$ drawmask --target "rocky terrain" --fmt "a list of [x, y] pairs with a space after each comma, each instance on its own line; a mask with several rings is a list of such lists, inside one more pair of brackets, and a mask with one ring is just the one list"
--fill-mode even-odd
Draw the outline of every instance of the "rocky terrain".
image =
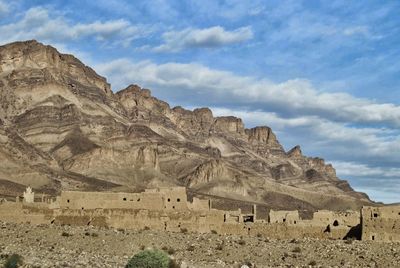
[[224, 236], [216, 234], [202, 234], [158, 232], [147, 230], [136, 232], [125, 230], [102, 229], [87, 227], [75, 227], [47, 225], [35, 226], [27, 224], [15, 225], [0, 222], [0, 264], [5, 261], [6, 257], [14, 253], [21, 255], [24, 260], [24, 267], [114, 267], [124, 267], [130, 257], [144, 249], [149, 248], [164, 250], [170, 254], [182, 267], [239, 267], [245, 263], [250, 267], [400, 267], [400, 243], [382, 243], [361, 241], [325, 240], [306, 239], [296, 240], [276, 240], [261, 236], [255, 237]]
[[115, 94], [105, 79], [71, 55], [60, 54], [55, 48], [33, 41], [11, 43], [0, 48], [0, 195], [10, 197], [21, 193], [25, 186], [30, 185], [35, 191], [55, 195], [62, 189], [76, 190], [115, 191], [135, 191], [158, 186], [182, 185], [187, 187], [193, 195], [205, 195], [217, 198], [222, 207], [235, 200], [288, 209], [358, 209], [362, 204], [372, 204], [366, 195], [354, 191], [347, 182], [338, 178], [333, 167], [322, 159], [304, 156], [299, 146], [285, 152], [271, 128], [264, 126], [247, 129], [239, 117], [215, 117], [209, 108], [200, 108], [192, 111], [179, 107], [171, 107], [167, 103], [152, 96], [150, 91], [133, 84]]

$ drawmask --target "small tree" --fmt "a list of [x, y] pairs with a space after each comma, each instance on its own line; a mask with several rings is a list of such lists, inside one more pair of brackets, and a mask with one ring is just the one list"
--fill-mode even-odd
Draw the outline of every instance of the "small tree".
[[170, 264], [170, 259], [166, 253], [162, 251], [156, 250], [145, 250], [135, 255], [129, 260], [127, 266], [126, 264], [125, 268], [168, 268]]

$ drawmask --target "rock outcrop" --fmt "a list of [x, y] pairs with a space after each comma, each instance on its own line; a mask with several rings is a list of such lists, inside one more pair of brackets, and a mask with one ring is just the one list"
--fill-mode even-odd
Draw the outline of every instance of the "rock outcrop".
[[346, 181], [337, 178], [333, 167], [322, 159], [303, 156], [299, 146], [286, 153], [271, 129], [265, 126], [246, 129], [241, 119], [232, 116], [215, 117], [209, 108], [200, 108], [192, 111], [179, 107], [170, 108], [169, 104], [152, 96], [150, 91], [133, 84], [114, 94], [106, 79], [74, 57], [59, 53], [56, 49], [34, 41], [12, 43], [0, 47], [0, 188], [2, 195], [18, 194], [22, 186], [30, 185], [38, 192], [55, 193], [62, 189], [85, 190], [116, 190], [133, 191], [147, 187], [183, 185], [198, 194], [207, 194], [218, 198], [248, 202], [266, 203], [266, 196], [278, 196], [287, 209], [310, 208], [332, 208], [339, 209], [358, 208], [363, 204], [370, 204], [368, 197], [353, 190]]

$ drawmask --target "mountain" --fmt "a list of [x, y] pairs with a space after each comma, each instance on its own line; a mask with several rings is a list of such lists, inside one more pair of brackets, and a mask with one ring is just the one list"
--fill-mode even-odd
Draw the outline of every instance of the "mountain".
[[303, 156], [299, 145], [286, 153], [271, 128], [264, 126], [247, 129], [239, 117], [215, 117], [209, 108], [200, 108], [192, 111], [179, 107], [170, 108], [169, 104], [152, 96], [150, 91], [133, 84], [115, 94], [105, 79], [73, 56], [59, 53], [55, 48], [33, 41], [10, 43], [0, 47], [0, 195], [11, 196], [21, 192], [26, 185], [30, 185], [38, 192], [56, 194], [62, 189], [74, 190], [117, 191], [136, 191], [146, 188], [160, 186], [185, 185], [192, 195], [209, 196], [226, 205], [254, 202], [272, 208], [299, 209], [354, 209], [371, 202], [365, 194], [354, 191], [347, 182], [338, 178], [333, 167], [322, 159]]

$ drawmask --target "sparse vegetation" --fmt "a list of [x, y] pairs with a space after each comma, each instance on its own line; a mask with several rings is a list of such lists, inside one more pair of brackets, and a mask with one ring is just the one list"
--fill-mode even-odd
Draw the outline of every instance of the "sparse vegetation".
[[220, 243], [217, 245], [216, 250], [218, 250], [222, 251], [224, 248], [224, 242]]
[[171, 259], [169, 264], [169, 268], [180, 268], [181, 266], [182, 265], [178, 264], [176, 260], [172, 259]]
[[165, 252], [157, 250], [145, 250], [135, 255], [130, 259], [125, 267], [126, 268], [168, 268], [172, 266], [171, 261], [167, 254]]
[[62, 232], [61, 236], [66, 237], [68, 237], [73, 236], [69, 233], [64, 231], [65, 232]]
[[296, 247], [291, 251], [295, 253], [300, 253], [301, 252], [301, 248], [300, 247]]
[[238, 244], [243, 246], [244, 245], [246, 244], [246, 241], [242, 239], [241, 238], [238, 242]]
[[177, 251], [171, 247], [164, 246], [163, 248], [162, 246], [162, 249], [163, 251], [169, 253], [167, 254], [172, 255]]
[[17, 254], [12, 254], [12, 255], [7, 257], [6, 261], [3, 267], [6, 268], [15, 268], [19, 267], [23, 264], [23, 260], [22, 256], [21, 256]]
[[91, 233], [91, 236], [94, 237], [98, 237], [98, 234], [96, 233]]
[[86, 236], [97, 237], [100, 236], [96, 233], [85, 232], [84, 235]]
[[314, 261], [310, 261], [308, 265], [311, 266], [316, 266], [317, 265], [316, 261], [312, 260]]

